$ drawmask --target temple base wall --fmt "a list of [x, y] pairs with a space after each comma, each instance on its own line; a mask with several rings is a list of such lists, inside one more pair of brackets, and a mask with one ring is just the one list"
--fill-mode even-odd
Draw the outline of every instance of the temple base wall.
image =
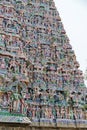
[[39, 124], [35, 125], [37, 124], [27, 125], [23, 124], [25, 125], [21, 124], [16, 124], [12, 123], [14, 124], [4, 123], [0, 123], [0, 130], [87, 130], [87, 125], [83, 125], [85, 126], [81, 125], [77, 126], [73, 125], [65, 126], [66, 125], [61, 125], [57, 126], [54, 124], [49, 125], [45, 124], [42, 125], [42, 124], [37, 125]]

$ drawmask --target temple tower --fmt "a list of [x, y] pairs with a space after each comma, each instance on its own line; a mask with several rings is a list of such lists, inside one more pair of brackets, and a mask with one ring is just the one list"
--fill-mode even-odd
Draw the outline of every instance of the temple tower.
[[17, 114], [26, 115], [32, 119], [32, 121], [40, 121], [41, 119], [46, 120], [53, 121], [59, 119], [73, 119], [74, 115], [78, 119], [85, 119], [84, 110], [84, 105], [86, 102], [86, 93], [87, 89], [85, 88], [83, 74], [81, 70], [79, 70], [79, 64], [77, 60], [76, 61], [76, 56], [74, 51], [71, 45], [58, 12], [56, 8], [53, 0], [0, 0], [0, 112], [1, 114], [5, 112], [12, 114], [12, 113]]

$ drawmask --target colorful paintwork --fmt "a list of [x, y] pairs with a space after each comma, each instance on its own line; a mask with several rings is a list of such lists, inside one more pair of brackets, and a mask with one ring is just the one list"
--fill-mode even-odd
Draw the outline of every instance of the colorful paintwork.
[[58, 12], [53, 1], [54, 0], [0, 0], [0, 112], [7, 112], [17, 114], [27, 115], [29, 117], [33, 120], [38, 119], [38, 121], [43, 118], [46, 119], [73, 119], [73, 117], [80, 119], [85, 119], [85, 113], [84, 106], [86, 103], [86, 94], [87, 90], [85, 87], [83, 74], [81, 70], [79, 70], [79, 64], [76, 59], [75, 53], [70, 44], [69, 39], [65, 31]]

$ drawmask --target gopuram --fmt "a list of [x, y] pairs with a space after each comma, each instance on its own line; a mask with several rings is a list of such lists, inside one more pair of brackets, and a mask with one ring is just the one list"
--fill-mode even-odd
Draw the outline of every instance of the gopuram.
[[82, 123], [82, 125], [87, 127], [87, 111], [86, 113], [87, 107], [87, 88], [85, 87], [83, 73], [79, 68], [80, 65], [76, 59], [75, 51], [73, 50], [68, 37], [65, 30], [60, 17], [53, 0], [0, 0], [0, 122], [15, 123], [21, 122], [22, 123], [28, 123], [32, 122], [32, 124], [40, 125], [55, 124], [56, 127], [58, 124], [63, 125], [70, 125], [75, 124], [75, 126]]

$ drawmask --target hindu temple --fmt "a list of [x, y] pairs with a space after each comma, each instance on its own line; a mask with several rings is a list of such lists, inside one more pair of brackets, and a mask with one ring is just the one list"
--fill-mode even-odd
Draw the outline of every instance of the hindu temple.
[[[83, 72], [79, 68], [80, 66], [76, 58], [76, 56], [65, 30], [59, 14], [56, 8], [55, 4], [53, 0], [0, 0], [0, 122], [5, 122], [3, 121], [10, 122], [21, 121], [26, 118], [30, 119], [33, 122], [38, 123], [40, 122], [57, 123], [58, 120], [81, 120], [87, 120], [86, 108], [87, 110], [87, 88], [85, 87], [84, 80]], [[3, 120], [5, 116], [6, 120]]]

